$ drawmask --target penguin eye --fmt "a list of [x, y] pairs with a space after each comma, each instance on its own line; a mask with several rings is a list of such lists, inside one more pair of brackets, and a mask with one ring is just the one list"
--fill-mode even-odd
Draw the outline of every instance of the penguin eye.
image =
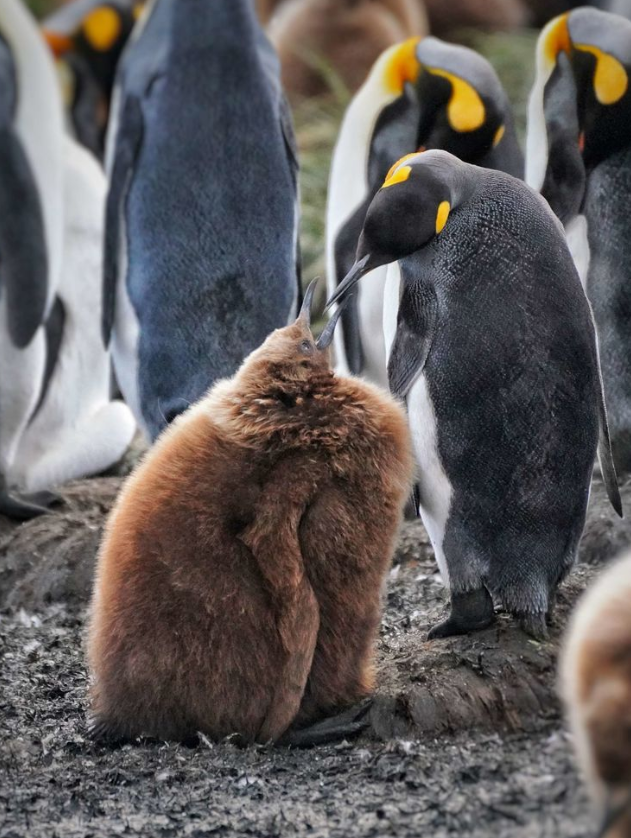
[[314, 348], [312, 343], [308, 340], [303, 340], [300, 344], [300, 350], [302, 354], [307, 355], [312, 355]]

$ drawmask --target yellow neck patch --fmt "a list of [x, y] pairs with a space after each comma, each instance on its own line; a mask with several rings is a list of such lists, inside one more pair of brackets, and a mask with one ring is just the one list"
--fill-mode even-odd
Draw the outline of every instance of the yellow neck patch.
[[142, 14], [144, 10], [144, 4], [142, 3], [137, 3], [133, 8], [133, 15], [135, 20], [138, 20]]
[[82, 28], [84, 35], [89, 43], [95, 51], [105, 52], [112, 48], [114, 44], [120, 36], [122, 28], [122, 24], [119, 16], [115, 10], [109, 7], [104, 6], [93, 10], [83, 21]]
[[596, 97], [600, 104], [605, 105], [615, 104], [624, 96], [628, 87], [628, 76], [624, 67], [617, 59], [594, 46], [583, 44], [575, 44], [576, 49], [593, 54], [596, 58], [596, 67], [593, 81]]
[[403, 90], [405, 83], [411, 83], [415, 82], [420, 71], [420, 65], [416, 55], [416, 48], [421, 38], [411, 38], [393, 48], [385, 67], [384, 78], [384, 85], [391, 94], [400, 94]]
[[558, 54], [562, 51], [569, 53], [571, 46], [571, 42], [568, 25], [568, 12], [552, 20], [544, 29], [541, 36], [541, 49], [547, 66], [551, 67], [555, 65]]
[[452, 93], [447, 108], [447, 115], [450, 126], [456, 131], [460, 133], [470, 132], [478, 129], [483, 125], [486, 116], [484, 105], [480, 96], [473, 86], [456, 75], [437, 68], [427, 68], [430, 74], [447, 79], [452, 84]]
[[436, 234], [439, 234], [444, 228], [448, 219], [450, 211], [450, 203], [447, 201], [442, 201], [439, 206], [437, 211], [436, 222]]
[[395, 184], [407, 181], [412, 171], [411, 166], [403, 166], [400, 168], [395, 168], [400, 164], [396, 164], [393, 171], [388, 175], [381, 188], [389, 187]]

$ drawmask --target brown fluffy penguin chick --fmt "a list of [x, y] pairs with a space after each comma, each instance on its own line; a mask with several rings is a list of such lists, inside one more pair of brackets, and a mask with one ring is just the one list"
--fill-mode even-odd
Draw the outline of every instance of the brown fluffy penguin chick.
[[163, 434], [125, 485], [109, 520], [100, 552], [87, 651], [92, 674], [91, 709], [95, 736], [116, 740], [142, 735], [164, 739], [185, 740], [199, 731], [215, 740], [237, 733], [244, 742], [277, 740], [293, 724], [295, 730], [365, 698], [373, 690], [373, 648], [380, 618], [382, 586], [391, 562], [403, 506], [412, 482], [412, 459], [405, 414], [386, 394], [360, 380], [339, 378], [331, 372], [328, 349], [333, 321], [316, 344], [304, 309], [296, 323], [273, 333], [244, 363], [234, 378], [220, 382]]
[[511, 30], [526, 25], [529, 21], [530, 15], [523, 0], [447, 0], [425, 0], [425, 4], [432, 34], [442, 38], [459, 29], [473, 27], [491, 31], [496, 30]]
[[579, 604], [570, 626], [562, 660], [562, 686], [579, 759], [589, 784], [595, 802], [603, 815], [605, 826], [602, 835], [608, 838], [631, 838], [631, 553], [606, 570]]
[[287, 0], [277, 10], [270, 23], [268, 33], [278, 52], [281, 61], [283, 86], [292, 101], [329, 92], [326, 68], [337, 75], [351, 92], [356, 91], [364, 81], [375, 61], [384, 50], [396, 43], [414, 36], [422, 36], [428, 33], [427, 22], [421, 0]]

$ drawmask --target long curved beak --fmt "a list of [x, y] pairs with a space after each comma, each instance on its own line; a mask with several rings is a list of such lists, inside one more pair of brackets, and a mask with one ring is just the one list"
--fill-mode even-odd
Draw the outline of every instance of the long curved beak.
[[302, 306], [297, 319], [305, 322], [309, 328], [311, 324], [311, 310], [314, 296], [319, 280], [317, 277], [316, 279], [312, 280], [308, 287], [303, 300]]
[[316, 347], [321, 351], [329, 347], [333, 339], [335, 328], [345, 306], [350, 298], [347, 296], [340, 304], [329, 320], [325, 328], [316, 342]]
[[340, 284], [334, 293], [328, 300], [325, 307], [325, 312], [335, 303], [347, 294], [370, 268], [367, 267], [370, 260], [370, 254], [368, 254], [355, 263], [349, 272]]
[[67, 52], [72, 50], [73, 46], [73, 41], [69, 36], [50, 30], [43, 29], [42, 32], [45, 39], [56, 58], [59, 58]]

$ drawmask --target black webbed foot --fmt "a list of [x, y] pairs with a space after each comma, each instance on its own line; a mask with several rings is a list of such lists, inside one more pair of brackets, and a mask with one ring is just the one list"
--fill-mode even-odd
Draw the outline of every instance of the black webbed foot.
[[50, 492], [41, 492], [30, 494], [11, 491], [7, 485], [4, 475], [0, 474], [0, 514], [16, 520], [29, 520], [48, 513], [48, 506], [55, 502], [62, 501], [60, 497]]
[[366, 700], [334, 716], [325, 719], [310, 726], [295, 730], [290, 730], [278, 741], [277, 745], [305, 748], [334, 743], [356, 736], [369, 727], [368, 712], [372, 705], [372, 698]]
[[64, 500], [62, 496], [56, 493], [49, 491], [40, 491], [38, 492], [21, 494], [21, 498], [27, 502], [46, 509], [48, 511], [49, 507], [62, 504]]
[[483, 587], [474, 591], [458, 594], [452, 594], [451, 601], [451, 613], [447, 619], [433, 627], [428, 634], [428, 640], [444, 638], [451, 636], [461, 635], [487, 628], [495, 622], [495, 615], [492, 598], [486, 588]]

